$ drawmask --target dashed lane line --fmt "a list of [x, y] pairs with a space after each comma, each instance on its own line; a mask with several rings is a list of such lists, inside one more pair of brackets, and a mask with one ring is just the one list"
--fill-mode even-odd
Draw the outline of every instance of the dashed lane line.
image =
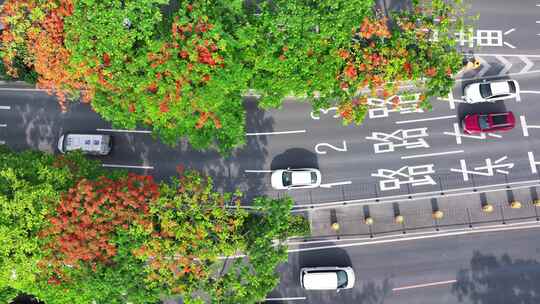
[[7, 124], [0, 124], [0, 127], [7, 127]]
[[352, 183], [352, 181], [342, 181], [344, 182], [339, 182], [323, 184], [320, 185], [321, 188], [330, 188], [334, 186], [345, 185], [353, 184]]
[[453, 154], [464, 153], [464, 150], [457, 150], [453, 151], [448, 151], [435, 153], [419, 154], [415, 155], [401, 156], [401, 159], [406, 159], [421, 158], [435, 156], [446, 155]]
[[290, 301], [301, 300], [305, 300], [308, 298], [304, 297], [287, 297], [283, 298], [266, 298], [265, 301]]
[[9, 106], [0, 106], [0, 110], [9, 110], [12, 108]]
[[306, 130], [295, 130], [291, 131], [283, 131], [269, 132], [251, 133], [246, 133], [246, 136], [251, 136], [268, 135], [272, 135], [289, 134], [306, 133]]
[[154, 167], [152, 166], [141, 166], [125, 165], [107, 164], [102, 164], [103, 167], [120, 168], [137, 169], [154, 169]]
[[402, 124], [419, 122], [428, 121], [438, 120], [445, 119], [456, 118], [456, 115], [446, 115], [448, 116], [443, 116], [427, 118], [411, 120], [396, 121], [396, 124]]
[[108, 132], [117, 132], [134, 133], [139, 133], [150, 134], [153, 132], [146, 130], [136, 130], [118, 129], [106, 129], [98, 128], [97, 131]]
[[391, 290], [395, 292], [398, 291], [412, 289], [428, 287], [436, 286], [441, 285], [445, 285], [452, 284], [457, 282], [458, 281], [454, 279], [454, 280], [441, 281], [437, 282], [428, 283], [413, 285], [400, 287], [394, 288]]

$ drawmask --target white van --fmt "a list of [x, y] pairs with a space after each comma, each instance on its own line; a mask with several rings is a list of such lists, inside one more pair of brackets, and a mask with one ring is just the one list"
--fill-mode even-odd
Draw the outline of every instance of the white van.
[[302, 287], [307, 290], [335, 290], [339, 291], [342, 289], [348, 289], [353, 287], [355, 282], [355, 275], [353, 269], [350, 267], [309, 267], [307, 268], [302, 268], [300, 272], [300, 282]]
[[79, 150], [86, 154], [97, 155], [105, 155], [109, 154], [112, 148], [112, 138], [110, 135], [102, 134], [79, 134], [68, 133], [61, 135], [58, 141], [58, 149], [61, 153], [65, 153], [70, 151]]

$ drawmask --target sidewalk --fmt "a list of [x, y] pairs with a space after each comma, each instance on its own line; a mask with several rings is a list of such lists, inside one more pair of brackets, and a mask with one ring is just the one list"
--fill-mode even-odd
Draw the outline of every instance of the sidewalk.
[[[309, 210], [305, 213], [310, 221], [312, 234], [310, 240], [339, 239], [345, 239], [351, 237], [375, 237], [420, 232], [442, 231], [448, 229], [479, 227], [488, 225], [514, 223], [523, 221], [539, 220], [540, 208], [533, 205], [534, 200], [538, 199], [538, 187], [520, 189], [483, 193], [468, 194], [461, 196], [426, 199], [413, 201], [400, 201], [389, 203], [376, 203], [365, 206], [347, 206], [330, 209]], [[482, 206], [489, 203], [494, 207], [490, 213], [482, 210]], [[511, 208], [510, 203], [517, 201], [521, 203], [521, 208]], [[442, 211], [443, 216], [439, 219], [434, 219], [433, 212]], [[403, 223], [396, 223], [396, 215], [403, 215]], [[373, 221], [371, 225], [367, 224], [365, 220], [370, 217]], [[337, 230], [333, 229], [333, 222], [340, 226]]]

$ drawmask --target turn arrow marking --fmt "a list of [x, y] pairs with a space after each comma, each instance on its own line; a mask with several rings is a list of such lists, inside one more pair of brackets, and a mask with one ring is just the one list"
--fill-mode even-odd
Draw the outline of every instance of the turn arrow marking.
[[522, 61], [526, 63], [525, 67], [518, 73], [522, 73], [526, 72], [531, 69], [534, 65], [534, 63], [530, 61], [527, 57], [523, 56], [519, 56], [519, 57]]
[[512, 63], [511, 63], [503, 57], [498, 55], [494, 57], [502, 62], [504, 66], [504, 67], [499, 73], [499, 75], [501, 75], [505, 74], [511, 69], [512, 65]]

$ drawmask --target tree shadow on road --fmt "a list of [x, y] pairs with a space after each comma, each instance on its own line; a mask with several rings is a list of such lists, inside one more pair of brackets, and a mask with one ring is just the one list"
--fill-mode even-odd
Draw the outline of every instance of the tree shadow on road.
[[540, 303], [540, 263], [535, 260], [523, 260], [519, 259], [513, 260], [506, 254], [498, 258], [493, 255], [485, 254], [475, 251], [470, 263], [470, 269], [463, 269], [458, 272], [457, 281], [454, 285], [452, 290], [457, 296], [460, 302], [479, 304], [535, 304]]

